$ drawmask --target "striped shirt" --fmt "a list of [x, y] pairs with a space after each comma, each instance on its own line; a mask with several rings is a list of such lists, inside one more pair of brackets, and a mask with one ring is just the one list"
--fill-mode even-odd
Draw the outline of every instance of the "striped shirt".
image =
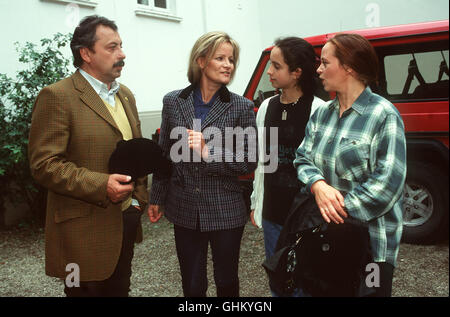
[[406, 144], [403, 122], [397, 110], [389, 101], [374, 93], [367, 87], [348, 110], [339, 119], [339, 102], [337, 98], [317, 110], [307, 125], [304, 141], [297, 150], [294, 165], [297, 169], [299, 180], [306, 184], [305, 190], [310, 191], [312, 184], [319, 180], [325, 180], [328, 184], [341, 192], [345, 198], [345, 207], [349, 215], [368, 224], [374, 262], [387, 262], [395, 266], [402, 232], [402, 195], [406, 174]]

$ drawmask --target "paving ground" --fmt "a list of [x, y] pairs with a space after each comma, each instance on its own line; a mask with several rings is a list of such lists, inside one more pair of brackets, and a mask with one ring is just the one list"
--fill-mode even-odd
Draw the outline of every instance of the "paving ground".
[[[59, 280], [48, 277], [44, 274], [44, 235], [42, 229], [34, 229], [27, 226], [0, 232], [0, 297], [32, 296], [55, 297], [64, 296], [62, 284]], [[163, 219], [157, 224], [150, 224], [147, 218], [143, 217], [144, 237], [144, 242], [136, 246], [133, 264], [132, 290], [130, 295], [134, 297], [182, 297], [181, 282], [174, 243], [172, 226], [167, 220]], [[408, 297], [449, 297], [449, 253], [448, 240], [437, 245], [427, 246], [421, 246], [402, 244], [399, 256], [399, 266], [395, 273], [393, 284], [393, 296]], [[248, 224], [245, 230], [242, 243], [239, 272], [241, 287], [241, 297], [269, 297], [270, 293], [268, 287], [266, 275], [261, 265], [264, 259], [264, 253], [262, 232]], [[207, 271], [209, 275], [209, 283], [208, 296], [215, 296], [215, 289], [212, 274], [211, 260]]]

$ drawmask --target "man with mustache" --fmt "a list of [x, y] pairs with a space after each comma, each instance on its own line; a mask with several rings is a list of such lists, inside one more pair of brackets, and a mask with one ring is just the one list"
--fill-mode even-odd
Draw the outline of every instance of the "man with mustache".
[[77, 71], [71, 76], [45, 88], [39, 94], [34, 105], [29, 141], [29, 158], [32, 174], [36, 181], [48, 189], [46, 226], [45, 230], [46, 274], [63, 279], [65, 283], [64, 290], [67, 296], [95, 297], [103, 296], [126, 297], [129, 292], [134, 243], [142, 240], [140, 217], [147, 204], [146, 178], [130, 181], [131, 177], [127, 175], [108, 174], [108, 160], [118, 141], [141, 137], [140, 123], [133, 95], [129, 89], [115, 81], [121, 74], [125, 56], [116, 24], [108, 19], [94, 15], [84, 18], [74, 32], [71, 47]]

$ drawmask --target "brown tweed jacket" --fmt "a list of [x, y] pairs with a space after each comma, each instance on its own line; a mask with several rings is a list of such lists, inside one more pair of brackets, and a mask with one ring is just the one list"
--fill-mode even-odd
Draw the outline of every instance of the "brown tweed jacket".
[[[45, 234], [46, 274], [55, 277], [64, 278], [70, 273], [65, 271], [68, 263], [79, 264], [81, 281], [101, 281], [110, 277], [116, 266], [121, 249], [123, 228], [121, 205], [110, 202], [107, 196], [108, 160], [118, 141], [122, 139], [122, 135], [102, 100], [81, 74], [77, 71], [71, 76], [45, 88], [38, 95], [33, 110], [29, 141], [29, 159], [32, 174], [36, 181], [48, 189], [47, 212]], [[134, 137], [141, 137], [140, 124], [133, 94], [122, 84], [118, 94], [130, 123]], [[146, 177], [136, 181], [133, 196], [144, 210], [147, 200]], [[142, 229], [139, 225], [137, 242], [142, 241]]]

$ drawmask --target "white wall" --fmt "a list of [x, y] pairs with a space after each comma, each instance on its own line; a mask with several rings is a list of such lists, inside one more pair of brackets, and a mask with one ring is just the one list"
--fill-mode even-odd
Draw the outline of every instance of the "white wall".
[[233, 81], [229, 87], [231, 91], [242, 95], [252, 74], [263, 48], [263, 44], [261, 40], [259, 10], [259, 6], [260, 0], [203, 0], [206, 4], [206, 31], [223, 30], [230, 34], [239, 44], [241, 49], [240, 61]]
[[[189, 84], [187, 80], [187, 69], [189, 53], [196, 39], [207, 31], [218, 30], [226, 31], [242, 45], [241, 62], [234, 81], [230, 86], [231, 90], [242, 95], [262, 47], [259, 30], [258, 0], [252, 0], [188, 0], [177, 0], [177, 14], [183, 18], [181, 22], [138, 16], [134, 12], [136, 1], [130, 0], [96, 0], [98, 6], [94, 8], [79, 7], [79, 18], [92, 14], [98, 14], [108, 17], [117, 23], [123, 43], [124, 51], [127, 56], [126, 65], [119, 80], [131, 88], [136, 95], [140, 112], [159, 111], [162, 106], [161, 102], [164, 95], [171, 90], [183, 88]], [[0, 56], [3, 61], [0, 65], [0, 73], [14, 74], [20, 67], [13, 44], [16, 40], [22, 43], [29, 41], [38, 43], [41, 38], [52, 36], [55, 32], [72, 33], [74, 28], [71, 24], [76, 15], [65, 3], [58, 3], [39, 0], [0, 0], [0, 25], [2, 30]], [[66, 56], [71, 58], [71, 50], [65, 49]]]
[[449, 19], [449, 5], [448, 0], [347, 0], [323, 0], [319, 1], [301, 0], [260, 0], [261, 37], [265, 47], [273, 43], [275, 39], [281, 36], [296, 36], [305, 37], [340, 31], [346, 31], [376, 26], [384, 26]]
[[[0, 0], [0, 26], [2, 30], [0, 52], [0, 72], [12, 76], [24, 66], [18, 62], [13, 43], [17, 41], [21, 43], [29, 41], [37, 44], [42, 37], [50, 37], [57, 32], [66, 33], [73, 32], [75, 26], [82, 17], [93, 14], [103, 15], [116, 22], [123, 42], [123, 48], [126, 55], [126, 65], [119, 80], [130, 88], [136, 95], [138, 109], [142, 114], [144, 135], [149, 137], [160, 124], [160, 111], [162, 107], [162, 98], [167, 92], [186, 87], [189, 83], [187, 79], [187, 68], [190, 51], [196, 39], [207, 31], [222, 30], [227, 32], [241, 44], [241, 59], [234, 81], [229, 85], [232, 91], [242, 94], [255, 66], [262, 47], [259, 29], [259, 11], [258, 0], [176, 0], [177, 14], [183, 21], [178, 22], [136, 15], [135, 12], [137, 0], [93, 0], [99, 4], [93, 8], [79, 6], [75, 8], [66, 3], [38, 0]], [[72, 59], [70, 49], [66, 48], [64, 52], [67, 57]]]

